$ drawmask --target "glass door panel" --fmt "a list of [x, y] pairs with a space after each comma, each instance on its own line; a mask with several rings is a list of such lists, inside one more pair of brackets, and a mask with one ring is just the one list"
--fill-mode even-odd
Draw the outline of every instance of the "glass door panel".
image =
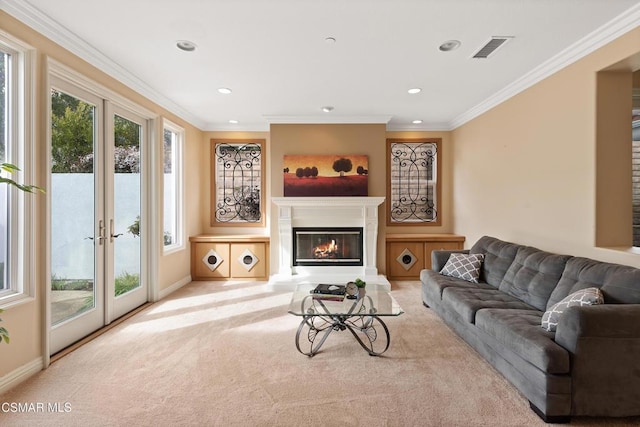
[[110, 160], [107, 168], [110, 172], [107, 178], [107, 191], [110, 196], [107, 202], [107, 215], [109, 219], [109, 254], [107, 264], [107, 291], [111, 297], [107, 300], [107, 323], [134, 309], [149, 300], [144, 274], [146, 265], [143, 258], [146, 225], [142, 199], [144, 192], [142, 175], [144, 151], [142, 142], [146, 133], [146, 120], [124, 109], [114, 106], [108, 106], [110, 121], [108, 125]]
[[50, 352], [52, 354], [79, 340], [104, 325], [104, 272], [103, 268], [104, 250], [104, 230], [102, 189], [101, 142], [102, 127], [100, 117], [102, 113], [102, 100], [67, 84], [53, 79], [55, 86], [51, 91], [51, 130], [50, 181], [47, 192], [50, 202], [50, 247], [51, 269], [50, 313], [51, 329]]
[[114, 271], [115, 277], [114, 296], [118, 297], [140, 287], [141, 224], [141, 203], [140, 146], [142, 127], [138, 124], [115, 114], [114, 122], [114, 209], [112, 234], [114, 242]]
[[52, 236], [51, 259], [51, 308], [52, 324], [56, 325], [96, 307], [95, 281], [96, 276], [94, 248], [95, 210], [95, 180], [94, 155], [95, 117], [96, 107], [70, 95], [54, 90], [52, 94], [52, 153], [51, 176], [51, 224]]

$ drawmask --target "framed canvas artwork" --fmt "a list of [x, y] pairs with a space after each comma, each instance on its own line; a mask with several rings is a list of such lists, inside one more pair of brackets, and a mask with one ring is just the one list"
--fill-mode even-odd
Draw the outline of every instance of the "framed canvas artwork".
[[368, 156], [364, 155], [285, 155], [283, 160], [284, 186], [284, 197], [354, 196], [368, 196]]

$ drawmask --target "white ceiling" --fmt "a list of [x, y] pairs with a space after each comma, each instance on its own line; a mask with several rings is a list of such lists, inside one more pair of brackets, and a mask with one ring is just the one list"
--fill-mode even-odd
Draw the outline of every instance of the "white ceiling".
[[[159, 0], [0, 0], [2, 8], [62, 45], [203, 130], [268, 130], [269, 122], [384, 122], [391, 129], [452, 129], [625, 32], [640, 25], [640, 0]], [[470, 57], [493, 36], [515, 37], [486, 60]], [[438, 51], [439, 44], [452, 38], [462, 42], [460, 49], [446, 53]], [[197, 45], [197, 51], [189, 53], [176, 49], [177, 40], [189, 40]], [[234, 90], [229, 96], [217, 92], [221, 86]], [[423, 88], [418, 95], [407, 94], [408, 88]], [[334, 106], [332, 113], [322, 113], [321, 106]], [[331, 45], [324, 39], [333, 36], [337, 41]], [[410, 123], [417, 118], [424, 121], [419, 125]]]

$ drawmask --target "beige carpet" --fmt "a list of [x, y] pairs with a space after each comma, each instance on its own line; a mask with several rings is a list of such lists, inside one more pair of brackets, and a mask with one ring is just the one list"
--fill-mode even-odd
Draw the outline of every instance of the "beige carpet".
[[[269, 292], [264, 283], [243, 283], [200, 282], [188, 285], [60, 360], [18, 387], [0, 396], [0, 403], [42, 403], [43, 412], [0, 412], [0, 426], [404, 426], [501, 426], [546, 425], [530, 411], [527, 400], [422, 304], [418, 282], [393, 282], [393, 294], [406, 313], [387, 321], [391, 334], [391, 347], [383, 357], [370, 357], [347, 332], [333, 333], [319, 354], [312, 358], [298, 354], [294, 344], [294, 336], [300, 319], [287, 313], [290, 294]], [[639, 425], [640, 418], [611, 420], [575, 418], [570, 425]], [[58, 404], [59, 412], [49, 412], [50, 405]]]

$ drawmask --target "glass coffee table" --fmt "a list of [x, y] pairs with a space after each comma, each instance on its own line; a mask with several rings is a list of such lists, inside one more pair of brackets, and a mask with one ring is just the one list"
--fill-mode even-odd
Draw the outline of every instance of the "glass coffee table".
[[383, 354], [389, 347], [390, 341], [389, 331], [381, 317], [398, 316], [404, 312], [388, 291], [374, 284], [367, 285], [365, 291], [361, 290], [357, 299], [345, 299], [341, 301], [337, 301], [315, 297], [311, 292], [316, 285], [306, 284], [297, 287], [293, 294], [288, 313], [302, 317], [295, 339], [296, 347], [300, 353], [311, 357], [318, 353], [332, 331], [350, 331], [356, 340], [369, 355], [376, 356]]

